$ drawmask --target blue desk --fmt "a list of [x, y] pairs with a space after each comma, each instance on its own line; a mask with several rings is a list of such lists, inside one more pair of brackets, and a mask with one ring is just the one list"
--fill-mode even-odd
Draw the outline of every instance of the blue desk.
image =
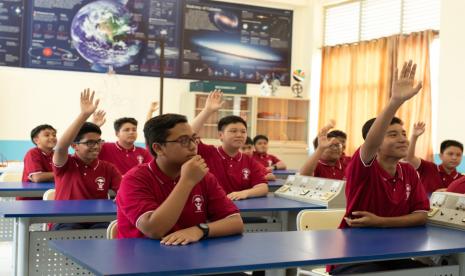
[[273, 181], [268, 181], [269, 192], [273, 192], [280, 188], [281, 186], [285, 184], [286, 180], [287, 179], [277, 179]]
[[276, 178], [281, 179], [288, 179], [286, 178], [290, 175], [295, 175], [297, 172], [297, 170], [293, 170], [289, 169], [290, 170], [273, 170], [272, 174], [273, 173], [276, 177]]
[[[149, 275], [224, 273], [238, 271], [288, 268], [292, 267], [394, 259], [442, 254], [454, 254], [461, 253], [459, 257], [461, 267], [465, 268], [465, 245], [464, 232], [428, 226], [424, 227], [397, 229], [353, 229], [295, 232], [252, 233], [239, 236], [211, 239], [186, 246], [176, 246], [172, 247], [160, 245], [159, 241], [146, 239], [67, 241], [50, 241], [51, 247], [69, 257], [98, 275]], [[465, 275], [462, 269], [461, 276]]]
[[[58, 201], [29, 201], [0, 202], [0, 218], [15, 218], [15, 235], [14, 242], [17, 252], [15, 252], [16, 268], [16, 275], [27, 275], [29, 264], [29, 255], [30, 237], [29, 226], [33, 223], [48, 223], [85, 222], [101, 222], [114, 220], [116, 217], [116, 204], [109, 200], [84, 200]], [[271, 213], [276, 212], [281, 220], [281, 230], [296, 229], [290, 225], [295, 223], [293, 219], [289, 219], [289, 216], [293, 216], [299, 211], [305, 209], [320, 209], [325, 207], [269, 196], [271, 197], [254, 198], [235, 202], [241, 212], [264, 212]]]
[[0, 182], [0, 197], [41, 197], [47, 190], [56, 188], [53, 182], [33, 183], [35, 182]]

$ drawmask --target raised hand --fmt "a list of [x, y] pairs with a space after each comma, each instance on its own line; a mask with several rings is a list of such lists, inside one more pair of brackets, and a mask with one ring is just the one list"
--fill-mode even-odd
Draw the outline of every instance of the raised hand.
[[158, 110], [159, 108], [159, 103], [157, 102], [152, 102], [150, 106], [149, 111], [153, 113], [154, 112]]
[[334, 143], [338, 141], [335, 140], [335, 138], [328, 139], [327, 135], [330, 129], [334, 128], [335, 124], [334, 120], [331, 120], [327, 125], [322, 128], [318, 134], [318, 147], [322, 149], [325, 149], [329, 147]]
[[200, 155], [196, 155], [191, 159], [183, 164], [181, 168], [181, 175], [180, 177], [193, 187], [194, 186], [203, 179], [208, 172], [209, 170], [205, 161]]
[[81, 92], [80, 103], [81, 112], [86, 115], [89, 116], [95, 112], [97, 108], [99, 103], [99, 99], [96, 99], [94, 103], [94, 101], [95, 91], [90, 92], [90, 88], [88, 88]]
[[223, 93], [218, 89], [213, 90], [208, 96], [206, 101], [205, 108], [206, 109], [211, 112], [213, 112], [217, 111], [222, 108], [222, 107], [224, 103], [223, 97]]
[[411, 60], [409, 62], [405, 62], [399, 76], [397, 68], [394, 75], [394, 81], [392, 87], [391, 96], [391, 100], [401, 103], [401, 104], [416, 95], [422, 87], [422, 83], [420, 82], [414, 87], [414, 78], [416, 70], [416, 64], [413, 64]]
[[414, 124], [413, 134], [412, 135], [416, 137], [418, 137], [422, 135], [425, 131], [425, 123], [423, 122], [418, 122]]
[[100, 110], [95, 112], [94, 111], [92, 118], [92, 123], [93, 123], [99, 126], [99, 127], [103, 126], [106, 121], [105, 114], [106, 116], [106, 112], [102, 110]]

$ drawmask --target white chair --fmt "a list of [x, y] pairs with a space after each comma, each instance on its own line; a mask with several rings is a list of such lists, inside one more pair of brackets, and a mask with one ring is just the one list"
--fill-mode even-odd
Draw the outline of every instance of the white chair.
[[5, 171], [4, 173], [0, 175], [0, 182], [18, 182], [22, 181], [22, 171]]
[[55, 189], [50, 189], [46, 191], [43, 195], [43, 200], [55, 200]]
[[[320, 230], [337, 229], [345, 213], [345, 209], [328, 209], [326, 210], [304, 210], [300, 212], [297, 216], [297, 231]], [[300, 268], [297, 269], [297, 275], [322, 276], [330, 275], [326, 271], [326, 267], [317, 267], [319, 268], [314, 268], [310, 271]]]
[[110, 222], [109, 227], [108, 225], [106, 235], [107, 239], [115, 239], [117, 236], [117, 220], [113, 220], [115, 221]]

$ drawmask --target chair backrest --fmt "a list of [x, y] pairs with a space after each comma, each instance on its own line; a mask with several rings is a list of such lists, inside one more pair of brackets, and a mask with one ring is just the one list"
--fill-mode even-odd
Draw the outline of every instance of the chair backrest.
[[107, 234], [106, 232], [107, 239], [115, 239], [117, 235], [117, 220], [115, 220], [111, 222], [107, 228]]
[[46, 191], [43, 195], [43, 200], [54, 200], [55, 198], [55, 189], [50, 189]]
[[324, 210], [304, 210], [298, 213], [297, 218], [297, 230], [301, 231], [310, 230], [318, 230], [333, 229], [337, 229], [345, 213], [345, 209], [328, 209]]
[[18, 182], [22, 181], [22, 171], [5, 171], [4, 173], [0, 175], [0, 182]]

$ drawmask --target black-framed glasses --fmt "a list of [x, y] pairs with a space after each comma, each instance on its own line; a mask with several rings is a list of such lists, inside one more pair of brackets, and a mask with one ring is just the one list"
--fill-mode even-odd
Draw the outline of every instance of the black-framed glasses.
[[191, 142], [197, 145], [200, 143], [200, 137], [196, 135], [190, 137], [188, 136], [182, 136], [174, 140], [167, 140], [163, 142], [166, 143], [178, 143], [183, 147], [187, 148], [189, 147]]
[[90, 140], [78, 142], [75, 142], [75, 144], [83, 144], [87, 146], [88, 147], [94, 147], [94, 146], [103, 144], [105, 141], [101, 139], [97, 140]]

